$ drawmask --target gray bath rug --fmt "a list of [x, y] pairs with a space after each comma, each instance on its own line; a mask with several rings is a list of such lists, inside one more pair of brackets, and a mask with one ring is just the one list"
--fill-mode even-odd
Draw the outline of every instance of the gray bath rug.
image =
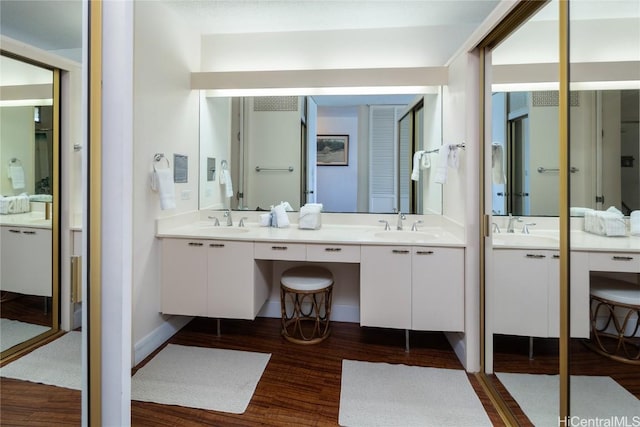
[[33, 324], [10, 319], [2, 318], [0, 321], [0, 353], [16, 345], [26, 341], [51, 329], [50, 327]]
[[260, 353], [209, 348], [204, 348], [169, 344], [135, 374], [132, 379], [132, 399], [142, 401], [212, 410], [237, 414], [243, 413], [246, 409], [271, 355]]
[[405, 427], [414, 426], [427, 427], [466, 426], [470, 427], [491, 426], [490, 421], [464, 370], [445, 369], [343, 360], [339, 416], [339, 425], [344, 426], [400, 426]]

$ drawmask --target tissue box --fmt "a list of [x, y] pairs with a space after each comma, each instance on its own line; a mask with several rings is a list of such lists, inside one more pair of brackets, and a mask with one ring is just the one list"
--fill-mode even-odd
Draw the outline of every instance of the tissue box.
[[322, 204], [306, 204], [300, 208], [298, 226], [301, 229], [321, 229], [321, 216]]
[[600, 211], [585, 212], [584, 227], [584, 231], [595, 234], [605, 236], [626, 236], [626, 225], [623, 216], [614, 212]]

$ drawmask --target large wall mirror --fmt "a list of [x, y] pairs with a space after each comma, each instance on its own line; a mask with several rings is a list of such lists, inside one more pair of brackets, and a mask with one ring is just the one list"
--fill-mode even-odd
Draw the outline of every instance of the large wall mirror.
[[[286, 96], [232, 98], [210, 97], [202, 90], [200, 108], [200, 187], [199, 204], [201, 209], [219, 209], [223, 208], [261, 210], [284, 201], [289, 202], [295, 211], [308, 202], [322, 203], [325, 212], [397, 212], [421, 214], [442, 214], [442, 185], [431, 182], [429, 170], [421, 163], [418, 180], [411, 180], [414, 153], [418, 151], [435, 151], [442, 143], [441, 111], [442, 91], [440, 87], [434, 87], [425, 94]], [[221, 173], [227, 169], [231, 177], [232, 190], [227, 194], [227, 186], [220, 182]], [[332, 143], [341, 145], [335, 149], [329, 148]]]
[[58, 208], [59, 196], [57, 192], [58, 170], [58, 86], [59, 72], [4, 53], [0, 57], [0, 94], [0, 292], [0, 312], [1, 358], [5, 359], [43, 338], [57, 331], [59, 326], [58, 309]]
[[[640, 294], [640, 280], [637, 268], [612, 263], [595, 265], [597, 259], [626, 259], [637, 255], [640, 243], [629, 231], [629, 213], [640, 208], [638, 203], [640, 174], [637, 162], [640, 145], [638, 130], [640, 81], [640, 11], [636, 2], [589, 2], [573, 0], [570, 4], [570, 52], [569, 134], [567, 174], [569, 179], [570, 249], [569, 259], [561, 260], [558, 226], [561, 202], [560, 146], [559, 41], [559, 1], [550, 1], [491, 50], [487, 57], [491, 90], [487, 92], [488, 117], [485, 147], [488, 167], [485, 188], [486, 212], [495, 224], [485, 258], [485, 371], [517, 421], [523, 425], [559, 425], [562, 366], [560, 318], [569, 317], [569, 414], [580, 420], [637, 415], [639, 371], [636, 364], [604, 356], [593, 349], [591, 292], [598, 283], [624, 283]], [[605, 210], [610, 208], [617, 210], [628, 226], [622, 235], [585, 243], [584, 216], [588, 210]], [[561, 262], [570, 269], [568, 310], [562, 309], [560, 283]], [[640, 337], [638, 329], [624, 331], [637, 344]], [[620, 312], [616, 311], [616, 321], [622, 323]], [[512, 214], [513, 220], [499, 217]], [[633, 329], [633, 320], [626, 325]]]

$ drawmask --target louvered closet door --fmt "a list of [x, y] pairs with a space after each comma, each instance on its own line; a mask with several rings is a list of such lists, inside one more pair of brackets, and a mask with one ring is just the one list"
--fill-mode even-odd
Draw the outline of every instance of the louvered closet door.
[[369, 208], [370, 212], [393, 212], [397, 205], [397, 124], [399, 107], [391, 106], [370, 106], [370, 166], [369, 173], [370, 191]]

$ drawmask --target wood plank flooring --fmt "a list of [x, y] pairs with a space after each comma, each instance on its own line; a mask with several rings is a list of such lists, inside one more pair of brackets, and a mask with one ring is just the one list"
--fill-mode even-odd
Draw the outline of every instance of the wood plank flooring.
[[[463, 369], [443, 334], [410, 332], [411, 352], [404, 352], [404, 331], [360, 327], [351, 323], [333, 323], [332, 335], [322, 344], [305, 346], [290, 343], [280, 337], [280, 320], [259, 318], [255, 321], [222, 321], [222, 336], [216, 337], [216, 320], [197, 318], [168, 341], [175, 344], [272, 353], [271, 358], [246, 412], [240, 415], [142, 402], [132, 401], [132, 426], [336, 426], [338, 421], [341, 363], [345, 359], [458, 369]], [[80, 392], [61, 388], [2, 378], [0, 382], [0, 426], [80, 426]], [[557, 340], [535, 340], [534, 360], [528, 360], [528, 339], [508, 337], [496, 340], [496, 370], [503, 372], [557, 373]], [[640, 396], [640, 375], [634, 366], [616, 363], [590, 351], [577, 340], [572, 347], [572, 373], [582, 375], [610, 375], [636, 396]], [[494, 426], [504, 425], [473, 375], [468, 376]], [[493, 377], [497, 389], [503, 392], [509, 406], [522, 425], [532, 425], [501, 384]], [[133, 373], [151, 359], [152, 355], [135, 368]]]

